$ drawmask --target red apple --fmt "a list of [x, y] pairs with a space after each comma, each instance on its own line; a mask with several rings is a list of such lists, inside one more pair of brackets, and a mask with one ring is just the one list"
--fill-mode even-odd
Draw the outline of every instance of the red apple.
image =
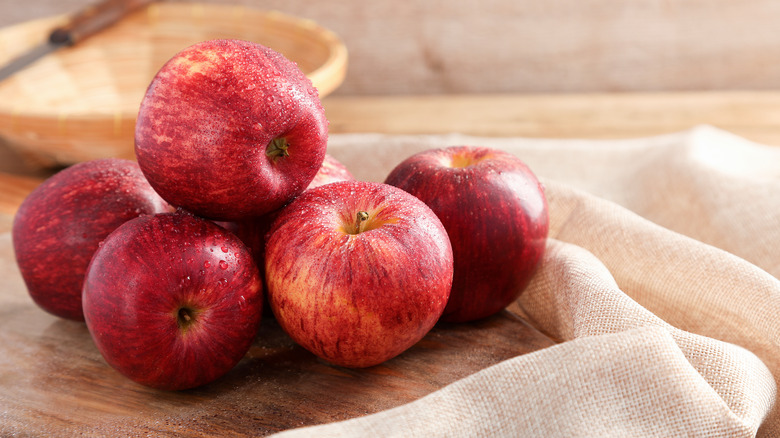
[[542, 186], [527, 165], [515, 156], [502, 151], [476, 146], [456, 146], [445, 148], [428, 150], [409, 157], [395, 167], [384, 181], [413, 194], [424, 202], [437, 214], [447, 231], [453, 247], [455, 271], [451, 296], [442, 317], [444, 321], [459, 322], [475, 320], [497, 313], [517, 298], [529, 283], [543, 255], [548, 231], [548, 208]]
[[329, 154], [326, 154], [323, 163], [312, 181], [306, 188], [309, 189], [333, 182], [354, 180], [354, 177], [344, 164], [339, 161]]
[[261, 317], [262, 291], [258, 269], [245, 245], [235, 236], [212, 222], [181, 211], [174, 213], [140, 217], [123, 224], [107, 237], [88, 267], [83, 294], [83, 307], [87, 326], [98, 349], [108, 363], [122, 374], [141, 384], [160, 389], [179, 390], [200, 386], [219, 378], [233, 368], [246, 353], [255, 337]]
[[343, 181], [308, 189], [280, 212], [266, 238], [265, 267], [269, 303], [279, 324], [297, 343], [328, 362], [345, 367], [366, 367], [378, 364], [398, 355], [419, 341], [435, 324], [445, 307], [451, 286], [453, 262], [451, 246], [441, 222], [427, 206], [406, 192], [384, 184], [354, 181]]
[[171, 204], [211, 219], [231, 221], [253, 218], [279, 208], [303, 191], [312, 180], [323, 162], [327, 140], [327, 121], [316, 90], [297, 65], [280, 54], [259, 44], [236, 40], [210, 40], [188, 47], [169, 60], [154, 77], [141, 103], [135, 130], [135, 153], [140, 166], [152, 186]]
[[76, 164], [53, 175], [27, 196], [16, 213], [13, 225], [12, 236], [16, 259], [30, 295], [38, 306], [59, 317], [83, 321], [81, 294], [85, 271], [100, 242], [121, 224], [140, 215], [159, 213], [171, 209], [149, 185], [135, 162], [116, 159], [103, 159]]
[[265, 235], [276, 217], [278, 209], [255, 219], [236, 222], [231, 222], [219, 221], [215, 223], [229, 231], [238, 237], [247, 246], [251, 253], [256, 264], [261, 271], [262, 276], [265, 240]]

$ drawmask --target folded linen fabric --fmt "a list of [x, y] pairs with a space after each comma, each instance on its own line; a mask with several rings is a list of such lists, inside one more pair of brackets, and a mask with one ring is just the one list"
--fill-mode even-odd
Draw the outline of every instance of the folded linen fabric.
[[328, 151], [350, 168], [358, 179], [382, 181], [391, 168], [409, 155], [428, 148], [464, 144], [482, 145], [507, 150], [524, 160], [544, 182], [550, 208], [550, 236], [543, 264], [526, 292], [509, 308], [559, 344], [499, 363], [408, 404], [364, 417], [283, 432], [278, 436], [464, 436], [780, 436], [780, 412], [776, 401], [780, 370], [780, 253], [775, 249], [780, 243], [780, 148], [757, 144], [705, 125], [689, 131], [650, 138], [622, 140], [575, 140], [471, 137], [457, 134], [429, 136], [393, 136], [369, 134], [332, 135]]

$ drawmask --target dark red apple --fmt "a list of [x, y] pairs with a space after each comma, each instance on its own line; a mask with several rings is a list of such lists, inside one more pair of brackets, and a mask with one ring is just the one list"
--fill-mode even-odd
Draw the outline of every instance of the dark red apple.
[[434, 326], [446, 304], [452, 281], [452, 255], [450, 243], [441, 222], [425, 204], [402, 190], [384, 184], [343, 180], [307, 190], [281, 211], [266, 238], [265, 267], [269, 303], [281, 327], [299, 344], [321, 358], [333, 364], [348, 367], [367, 367], [381, 363], [400, 354], [416, 343]]
[[254, 218], [281, 207], [309, 185], [323, 162], [327, 141], [327, 121], [316, 89], [296, 64], [269, 48], [250, 42], [235, 40], [210, 40], [188, 47], [169, 60], [154, 77], [141, 103], [135, 130], [135, 153], [140, 166], [152, 186], [170, 203], [201, 216], [217, 220], [234, 221]]
[[354, 180], [353, 176], [346, 166], [331, 155], [326, 154], [323, 163], [312, 181], [306, 188], [309, 189], [333, 182]]
[[12, 233], [15, 256], [30, 295], [36, 304], [45, 310], [60, 317], [80, 321], [84, 319], [81, 303], [81, 294], [85, 271], [100, 242], [122, 223], [139, 216], [169, 211], [170, 207], [159, 197], [148, 183], [135, 162], [117, 159], [102, 159], [77, 164], [58, 172], [44, 182], [28, 195], [15, 215]]
[[445, 148], [428, 150], [409, 157], [395, 167], [387, 177], [385, 182], [409, 192], [423, 201], [437, 214], [447, 231], [453, 247], [455, 269], [452, 292], [441, 320], [456, 322], [476, 320], [496, 313], [515, 300], [527, 286], [535, 272], [543, 254], [548, 232], [548, 207], [542, 186], [527, 165], [517, 157], [503, 151], [477, 146], [456, 146]]
[[174, 213], [140, 217], [123, 224], [108, 236], [94, 256], [87, 271], [83, 295], [83, 307], [87, 326], [98, 349], [108, 363], [122, 374], [143, 385], [166, 390], [178, 390], [196, 387], [212, 382], [232, 369], [246, 353], [255, 337], [261, 317], [262, 288], [258, 269], [245, 245], [235, 236], [212, 222], [181, 211]]
[[265, 235], [276, 217], [278, 209], [255, 219], [236, 222], [217, 221], [216, 224], [231, 232], [241, 239], [243, 243], [247, 246], [252, 254], [255, 261], [262, 273], [265, 239]]

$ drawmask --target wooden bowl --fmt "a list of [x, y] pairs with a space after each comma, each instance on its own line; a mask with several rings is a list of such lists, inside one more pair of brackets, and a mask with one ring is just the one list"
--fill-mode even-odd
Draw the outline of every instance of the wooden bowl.
[[[273, 12], [238, 6], [192, 3], [163, 3], [153, 4], [130, 15], [114, 26], [75, 46], [56, 51], [20, 72], [0, 83], [0, 134], [12, 148], [43, 167], [65, 166], [82, 161], [107, 157], [134, 158], [133, 141], [135, 120], [141, 100], [152, 78], [163, 64], [179, 51], [199, 41], [220, 38], [234, 38], [252, 41], [271, 47], [297, 63], [318, 89], [322, 98], [342, 84], [346, 72], [347, 50], [337, 35], [311, 21]], [[65, 17], [53, 17], [24, 23], [0, 29], [0, 65], [45, 40], [52, 28], [63, 21]]]

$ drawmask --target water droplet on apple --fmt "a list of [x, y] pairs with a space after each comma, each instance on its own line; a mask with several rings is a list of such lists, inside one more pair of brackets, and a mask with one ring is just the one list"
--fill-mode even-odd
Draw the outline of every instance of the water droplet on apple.
[[191, 257], [186, 260], [187, 264], [192, 264], [194, 261], [195, 260]]
[[220, 278], [217, 283], [218, 286], [221, 287], [227, 286], [228, 282], [229, 281], [225, 278]]
[[228, 268], [228, 263], [226, 261], [222, 260], [220, 260], [219, 263], [219, 267], [224, 270]]
[[209, 268], [211, 266], [211, 262], [207, 260], [203, 264], [204, 268]]
[[229, 250], [226, 246], [222, 246], [221, 249], [224, 253], [228, 253], [229, 251]]

